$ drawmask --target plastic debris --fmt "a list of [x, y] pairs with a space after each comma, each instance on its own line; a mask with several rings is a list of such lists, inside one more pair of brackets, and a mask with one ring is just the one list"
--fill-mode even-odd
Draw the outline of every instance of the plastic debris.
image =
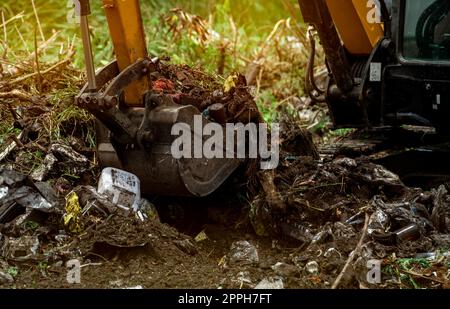
[[317, 274], [319, 271], [319, 264], [315, 261], [311, 261], [306, 264], [305, 269], [308, 273], [313, 274]]
[[390, 227], [390, 222], [389, 217], [383, 210], [379, 209], [377, 209], [371, 216], [369, 221], [368, 230], [368, 234], [371, 235], [375, 233], [383, 233], [387, 232]]
[[127, 210], [132, 210], [137, 211], [139, 208], [139, 204], [141, 199], [140, 190], [140, 181], [138, 177], [130, 173], [114, 168], [105, 168], [102, 172], [98, 186], [98, 193], [106, 196], [108, 200], [117, 206]]
[[159, 222], [159, 215], [155, 205], [148, 201], [147, 199], [141, 198], [140, 202], [139, 203], [138, 211], [136, 213], [138, 217], [141, 221], [150, 220], [158, 220]]
[[0, 186], [0, 200], [7, 196], [9, 191], [9, 188], [5, 186]]
[[327, 226], [322, 229], [322, 230], [315, 234], [311, 241], [311, 244], [320, 244], [325, 242], [330, 239], [332, 239], [333, 235], [331, 228], [328, 226]]
[[342, 259], [342, 255], [337, 249], [333, 248], [329, 248], [324, 254], [324, 257], [329, 258], [333, 257], [337, 258]]
[[10, 187], [14, 186], [18, 186], [25, 180], [27, 176], [25, 175], [12, 170], [6, 169], [2, 169], [0, 166], [0, 176], [2, 181], [0, 184], [4, 184]]
[[416, 224], [411, 224], [394, 232], [397, 242], [410, 241], [416, 240], [421, 237], [421, 232], [419, 226]]
[[224, 90], [226, 93], [230, 91], [234, 88], [235, 88], [239, 78], [240, 77], [236, 74], [232, 74], [234, 75], [231, 75], [225, 80], [224, 85]]
[[269, 290], [278, 289], [284, 289], [284, 284], [282, 278], [281, 278], [275, 277], [277, 278], [265, 278], [260, 282], [257, 285], [254, 289], [265, 289]]
[[234, 264], [245, 265], [256, 264], [259, 262], [259, 258], [257, 249], [251, 244], [247, 241], [237, 241], [232, 244], [231, 249], [229, 255], [229, 263]]
[[431, 261], [436, 261], [440, 259], [446, 259], [450, 258], [450, 252], [442, 252], [444, 253], [438, 252], [429, 252], [427, 253], [420, 253], [415, 255], [415, 258], [418, 259], [427, 259]]
[[75, 233], [79, 233], [82, 231], [82, 227], [80, 223], [80, 216], [82, 212], [82, 209], [79, 203], [79, 199], [77, 194], [73, 191], [67, 195], [66, 200], [64, 219], [64, 224], [70, 232]]
[[[91, 186], [78, 186], [72, 190], [78, 195], [79, 203], [82, 208], [82, 215], [84, 216], [93, 214], [97, 214], [102, 217], [106, 218], [109, 214], [117, 212], [118, 207], [108, 200], [106, 196], [99, 194], [95, 188]], [[127, 215], [129, 213], [129, 209], [123, 209]]]
[[207, 240], [208, 238], [207, 233], [206, 235], [205, 230], [203, 230], [195, 237], [195, 241], [197, 242], [201, 242]]
[[45, 199], [42, 195], [38, 193], [30, 187], [24, 186], [15, 191], [9, 198], [17, 203], [23, 207], [37, 210], [49, 213], [59, 213], [59, 209], [58, 209], [52, 204]]

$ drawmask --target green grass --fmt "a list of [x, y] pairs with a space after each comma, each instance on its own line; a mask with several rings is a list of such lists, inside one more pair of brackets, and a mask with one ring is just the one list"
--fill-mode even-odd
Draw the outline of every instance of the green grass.
[[[247, 0], [197, 1], [147, 0], [140, 1], [145, 31], [147, 35], [148, 47], [149, 52], [154, 55], [166, 54], [171, 56], [175, 62], [204, 66], [210, 69], [217, 52], [217, 46], [211, 45], [206, 47], [195, 44], [191, 38], [184, 36], [179, 40], [174, 41], [168, 36], [167, 29], [161, 22], [162, 17], [172, 8], [179, 7], [194, 14], [199, 14], [206, 20], [210, 20], [213, 29], [225, 38], [229, 37], [233, 33], [231, 29], [230, 18], [232, 18], [237, 27], [241, 43], [237, 51], [248, 56], [271, 30], [274, 24], [280, 19], [290, 17], [289, 12], [283, 2], [253, 1]], [[60, 56], [58, 47], [62, 44], [68, 45], [75, 37], [77, 52], [75, 64], [79, 68], [83, 67], [83, 62], [78, 25], [67, 21], [72, 9], [68, 5], [70, 1], [62, 0], [35, 0], [37, 12], [44, 38], [49, 39], [54, 32], [60, 32], [52, 47], [48, 49], [42, 61], [52, 60]], [[30, 0], [3, 0], [1, 9], [4, 13], [5, 21], [19, 15], [20, 17], [6, 25], [6, 44], [11, 58], [24, 56], [33, 51], [35, 33], [39, 44], [43, 41]], [[106, 20], [100, 1], [91, 1], [92, 14], [89, 19], [91, 25], [93, 49], [96, 65], [100, 66], [109, 62], [113, 57], [113, 51], [109, 36]], [[296, 1], [290, 0], [286, 1], [292, 5]], [[6, 45], [2, 44], [1, 50], [5, 51]], [[20, 34], [24, 38], [25, 44], [20, 38]], [[5, 41], [2, 34], [1, 39]]]
[[[261, 0], [207, 0], [203, 1], [183, 0], [140, 0], [149, 54], [153, 56], [168, 56], [173, 63], [197, 67], [223, 80], [229, 75], [235, 72], [245, 73], [246, 68], [252, 60], [265, 59], [263, 75], [257, 86], [256, 101], [267, 121], [274, 121], [280, 113], [287, 111], [278, 104], [290, 96], [303, 96], [303, 79], [307, 52], [305, 48], [297, 51], [293, 46], [303, 44], [305, 27], [301, 22], [300, 11], [296, 0], [269, 1]], [[84, 66], [83, 54], [78, 25], [67, 21], [67, 17], [72, 10], [66, 0], [35, 0], [38, 19], [42, 28], [39, 27], [30, 0], [2, 0], [1, 10], [5, 20], [17, 17], [0, 30], [0, 58], [9, 63], [15, 64], [35, 50], [35, 41], [39, 46], [54, 35], [54, 40], [39, 57], [39, 61], [45, 63], [53, 63], [65, 57], [59, 50], [67, 49], [70, 44], [75, 44], [75, 53], [73, 64], [77, 69], [82, 70]], [[100, 1], [91, 1], [92, 14], [89, 19], [91, 27], [91, 36], [95, 66], [99, 68], [110, 62], [114, 56], [106, 20]], [[179, 33], [169, 32], [168, 17], [173, 7], [178, 7], [189, 13], [199, 15], [205, 22], [205, 28], [210, 35], [207, 41], [200, 40], [200, 34], [190, 28], [189, 23], [182, 26]], [[79, 90], [80, 84], [68, 77], [66, 87], [56, 89], [50, 93], [53, 104], [67, 100]], [[68, 108], [59, 118], [86, 121], [88, 116], [79, 111]], [[269, 41], [265, 41], [279, 20], [284, 20]], [[56, 130], [53, 137], [58, 138], [61, 134]], [[219, 67], [223, 61], [223, 72]], [[6, 29], [6, 37], [2, 34]], [[287, 112], [295, 112], [288, 108]], [[0, 127], [0, 136], [3, 131]]]

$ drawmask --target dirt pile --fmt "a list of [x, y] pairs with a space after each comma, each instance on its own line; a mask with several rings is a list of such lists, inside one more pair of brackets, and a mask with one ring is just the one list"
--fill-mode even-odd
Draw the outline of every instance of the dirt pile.
[[[310, 273], [309, 287], [330, 287], [336, 281], [336, 286], [351, 287], [448, 287], [448, 258], [450, 219], [450, 196], [445, 185], [430, 191], [405, 186], [397, 175], [363, 157], [355, 159], [340, 156], [333, 159], [320, 160], [314, 159], [314, 155], [304, 156], [292, 154], [292, 141], [283, 148], [284, 153], [282, 162], [276, 171], [260, 173], [262, 191], [251, 202], [249, 215], [252, 226], [258, 234], [267, 236], [282, 235], [298, 241], [297, 248], [288, 263], [306, 270]], [[367, 283], [368, 263], [372, 260], [379, 261], [382, 272], [378, 284]], [[335, 280], [349, 260], [340, 280]]]

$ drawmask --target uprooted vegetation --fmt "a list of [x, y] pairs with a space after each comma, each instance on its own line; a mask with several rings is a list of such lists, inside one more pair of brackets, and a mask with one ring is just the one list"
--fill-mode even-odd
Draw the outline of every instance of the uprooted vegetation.
[[[175, 45], [150, 43], [149, 50], [161, 59], [154, 87], [161, 87], [180, 101], [186, 100], [203, 110], [211, 103], [207, 100], [216, 92], [227, 104], [243, 97], [245, 102], [256, 102], [264, 120], [282, 122], [282, 149], [279, 167], [275, 170], [242, 175], [237, 174], [227, 186], [205, 200], [149, 197], [146, 221], [124, 213], [95, 193], [99, 172], [97, 164], [92, 115], [74, 106], [73, 98], [84, 83], [83, 73], [76, 67], [80, 60], [76, 40], [67, 40], [61, 32], [55, 32], [49, 40], [37, 39], [38, 58], [31, 47], [29, 52], [13, 58], [10, 47], [0, 58], [3, 70], [0, 85], [1, 122], [0, 135], [0, 287], [73, 287], [67, 280], [67, 262], [76, 258], [81, 264], [81, 287], [119, 288], [134, 287], [157, 288], [252, 288], [256, 287], [315, 288], [345, 287], [352, 288], [449, 288], [449, 205], [448, 184], [429, 191], [405, 186], [398, 176], [358, 154], [350, 158], [337, 153], [325, 154], [312, 143], [312, 139], [320, 144], [344, 138], [351, 130], [328, 132], [329, 121], [325, 107], [313, 103], [303, 95], [303, 77], [308, 51], [304, 27], [293, 18], [283, 20], [270, 27], [263, 37], [249, 38], [231, 17], [222, 25], [176, 8], [151, 21], [172, 36]], [[377, 260], [381, 265], [381, 283], [372, 285], [367, 280], [368, 260]], [[241, 110], [229, 108], [227, 118], [237, 121]], [[16, 31], [14, 24], [21, 19], [13, 14], [7, 26], [7, 31]], [[78, 203], [71, 204], [71, 192], [77, 193]], [[51, 58], [57, 45], [60, 57]], [[242, 72], [246, 79], [244, 84], [241, 76], [232, 72]], [[237, 91], [226, 92], [231, 83]]]

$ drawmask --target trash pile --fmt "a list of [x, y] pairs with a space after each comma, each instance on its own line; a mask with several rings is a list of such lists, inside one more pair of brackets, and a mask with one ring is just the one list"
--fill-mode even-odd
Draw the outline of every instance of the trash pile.
[[[252, 201], [249, 213], [251, 223], [257, 233], [262, 236], [284, 235], [289, 239], [298, 241], [298, 250], [290, 256], [288, 267], [295, 266], [308, 274], [309, 283], [301, 286], [306, 287], [397, 288], [408, 287], [415, 288], [423, 286], [432, 287], [448, 287], [450, 282], [450, 261], [448, 252], [450, 247], [450, 195], [445, 184], [428, 192], [421, 189], [406, 187], [398, 176], [378, 165], [371, 163], [363, 157], [358, 159], [339, 157], [332, 160], [319, 160], [308, 157], [293, 156], [285, 153], [281, 166], [268, 177], [265, 172], [259, 175], [263, 190]], [[374, 284], [368, 283], [366, 276], [371, 259], [380, 261], [382, 274], [381, 281]], [[292, 278], [287, 277], [285, 281], [293, 283]], [[268, 178], [273, 185], [267, 186]]]
[[[69, 112], [83, 117], [81, 122], [63, 114], [43, 96], [24, 106], [10, 107], [11, 123], [16, 127], [0, 146], [0, 287], [73, 287], [66, 280], [68, 261], [78, 260], [82, 271], [82, 287], [123, 288], [137, 287], [232, 288], [320, 288], [342, 287], [357, 288], [449, 287], [450, 205], [449, 186], [443, 185], [429, 192], [405, 186], [397, 175], [363, 157], [358, 158], [323, 156], [313, 144], [311, 136], [297, 126], [299, 120], [285, 119], [282, 124], [282, 149], [279, 168], [272, 171], [248, 171], [240, 192], [206, 201], [181, 200], [179, 207], [185, 212], [186, 204], [207, 204], [207, 215], [196, 217], [188, 224], [199, 225], [202, 232], [188, 236], [161, 222], [156, 207], [162, 207], [158, 199], [150, 201], [140, 196], [139, 179], [133, 175], [110, 167], [99, 173], [95, 154], [91, 116], [75, 108]], [[261, 122], [262, 118], [242, 76], [233, 74], [223, 85], [201, 72], [185, 66], [174, 66], [159, 60], [156, 72], [152, 74], [153, 90], [170, 95], [177, 104], [193, 104], [208, 118], [219, 123], [232, 122]], [[375, 260], [381, 263], [380, 283], [374, 284], [367, 281], [368, 265], [376, 265]], [[316, 123], [317, 114], [299, 115], [303, 122]], [[55, 113], [59, 115], [55, 126], [51, 126]], [[1, 110], [2, 118], [9, 111]]]

